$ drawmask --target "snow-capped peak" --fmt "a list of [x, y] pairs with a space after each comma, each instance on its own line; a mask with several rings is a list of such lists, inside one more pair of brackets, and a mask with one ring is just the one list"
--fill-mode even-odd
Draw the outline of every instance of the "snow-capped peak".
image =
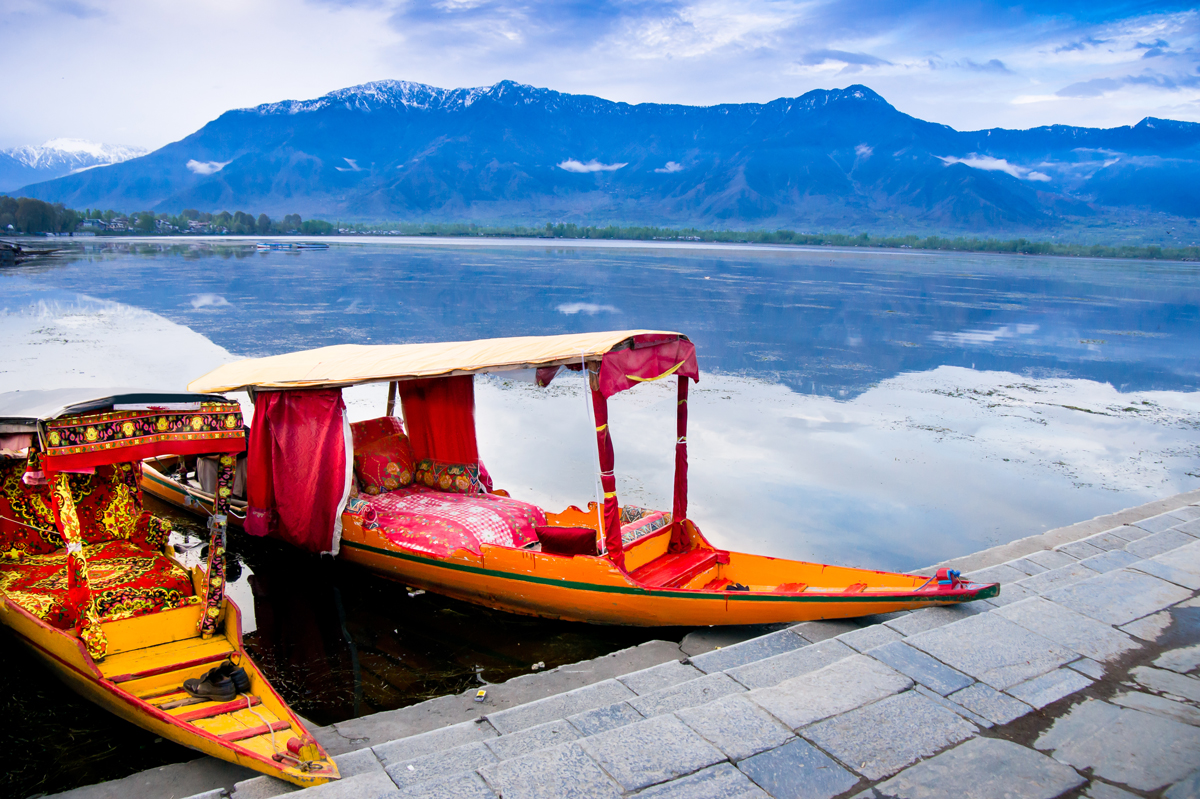
[[318, 98], [301, 101], [292, 100], [265, 104], [245, 110], [263, 115], [287, 114], [291, 115], [316, 111], [339, 105], [351, 110], [370, 111], [385, 108], [408, 108], [422, 110], [449, 110], [466, 108], [484, 97], [524, 100], [526, 104], [537, 98], [554, 95], [558, 93], [506, 80], [490, 86], [469, 88], [446, 89], [409, 81], [387, 79], [336, 90]]
[[73, 170], [118, 163], [144, 155], [149, 151], [145, 148], [105, 144], [70, 138], [56, 138], [39, 145], [26, 145], [0, 151], [0, 155], [6, 155], [23, 166], [33, 169], [51, 169], [62, 166]]

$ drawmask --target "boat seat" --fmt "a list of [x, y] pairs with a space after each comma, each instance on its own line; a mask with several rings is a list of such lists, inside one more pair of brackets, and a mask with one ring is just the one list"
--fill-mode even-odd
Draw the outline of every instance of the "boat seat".
[[717, 552], [713, 550], [696, 549], [681, 553], [668, 553], [653, 560], [632, 572], [630, 576], [633, 580], [644, 585], [661, 588], [673, 588], [685, 585], [697, 576], [707, 571], [717, 565]]
[[[189, 572], [158, 552], [144, 549], [126, 540], [115, 540], [102, 543], [85, 545], [84, 554], [88, 563], [89, 582], [97, 613], [102, 620], [114, 620], [180, 607], [197, 602]], [[48, 554], [26, 555], [15, 561], [0, 561], [0, 588], [8, 598], [38, 618], [59, 629], [69, 629], [74, 623], [67, 602], [66, 550]]]

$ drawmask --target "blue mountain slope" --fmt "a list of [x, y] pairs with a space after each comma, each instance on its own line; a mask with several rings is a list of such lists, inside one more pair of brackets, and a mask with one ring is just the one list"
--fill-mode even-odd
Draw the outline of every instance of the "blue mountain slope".
[[[20, 193], [77, 207], [233, 209], [355, 218], [399, 217], [414, 220], [542, 223], [547, 220], [722, 226], [857, 227], [987, 231], [1043, 228], [1108, 207], [1136, 206], [1186, 216], [1200, 215], [1195, 176], [1200, 160], [1200, 125], [1153, 119], [1109, 130], [1054, 126], [1029, 130], [960, 131], [904, 115], [863, 85], [766, 102], [705, 107], [620, 103], [506, 82], [485, 88], [446, 90], [408, 82], [382, 81], [337, 91], [315, 100], [277, 103], [227, 112], [189, 137], [132, 161], [26, 187]], [[1174, 189], [1159, 193], [1151, 187], [1168, 177]]]

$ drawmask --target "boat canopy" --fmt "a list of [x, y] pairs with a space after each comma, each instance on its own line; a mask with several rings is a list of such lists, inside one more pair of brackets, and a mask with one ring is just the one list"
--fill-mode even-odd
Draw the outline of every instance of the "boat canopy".
[[36, 432], [38, 423], [89, 411], [115, 407], [124, 410], [197, 406], [203, 402], [226, 401], [225, 398], [190, 392], [168, 392], [131, 388], [61, 388], [45, 390], [20, 390], [0, 393], [0, 432]]
[[[646, 380], [677, 374], [699, 380], [694, 347], [685, 335], [666, 331], [631, 330], [593, 333], [502, 338], [458, 342], [391, 345], [339, 345], [255, 359], [247, 359], [223, 365], [189, 384], [188, 390], [207, 393], [257, 389], [333, 388], [358, 384], [564, 366], [606, 361], [600, 383], [606, 396]], [[628, 356], [617, 359], [603, 357], [628, 350]]]
[[245, 435], [239, 403], [218, 395], [121, 388], [110, 389], [64, 388], [60, 389], [0, 392], [0, 436], [12, 437], [3, 448], [7, 451], [22, 451], [36, 436], [40, 442], [42, 468], [47, 472], [79, 470], [166, 454], [227, 453], [245, 450]]
[[[302, 508], [345, 506], [351, 487], [353, 452], [339, 389], [356, 384], [390, 382], [389, 415], [398, 389], [409, 435], [417, 458], [479, 464], [475, 436], [473, 374], [536, 368], [539, 385], [547, 385], [560, 368], [586, 369], [597, 440], [601, 492], [597, 497], [598, 525], [608, 556], [620, 569], [624, 567], [612, 444], [608, 423], [607, 398], [642, 383], [674, 376], [678, 380], [676, 453], [671, 551], [683, 545], [687, 503], [687, 460], [686, 437], [688, 381], [700, 379], [694, 344], [683, 334], [668, 331], [630, 330], [592, 333], [501, 338], [459, 342], [394, 345], [340, 345], [225, 364], [189, 384], [189, 390], [203, 392], [253, 390], [256, 412], [249, 450], [246, 531], [256, 535], [272, 534], [310, 550], [337, 553], [341, 516], [335, 511], [328, 520], [306, 512], [296, 523], [287, 523], [278, 510], [284, 505]], [[326, 470], [310, 470], [312, 452], [329, 452]], [[300, 468], [301, 475], [270, 477], [277, 463], [280, 469]], [[336, 444], [345, 441], [345, 454]]]
[[109, 644], [93, 605], [88, 565], [70, 481], [70, 473], [94, 474], [96, 468], [164, 455], [218, 454], [216, 499], [209, 523], [210, 535], [208, 561], [203, 586], [196, 589], [205, 606], [198, 624], [202, 638], [210, 638], [216, 631], [224, 596], [224, 556], [228, 506], [233, 487], [235, 456], [246, 449], [246, 435], [239, 403], [207, 394], [129, 389], [62, 388], [64, 389], [0, 392], [0, 454], [27, 460], [21, 485], [46, 486], [58, 533], [66, 543], [68, 559], [66, 593], [77, 605], [76, 628], [91, 657], [103, 659]]

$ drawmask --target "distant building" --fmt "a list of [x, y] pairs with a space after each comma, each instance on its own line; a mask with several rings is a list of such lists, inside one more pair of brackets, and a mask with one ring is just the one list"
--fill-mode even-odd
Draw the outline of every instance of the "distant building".
[[106, 224], [102, 219], [94, 218], [92, 219], [87, 219], [79, 224], [79, 228], [83, 230], [102, 231], [108, 229]]
[[107, 229], [113, 231], [122, 232], [128, 230], [128, 219], [123, 217], [117, 217], [108, 223]]
[[188, 222], [188, 231], [194, 233], [205, 233], [209, 232], [209, 224], [207, 223], [196, 220], [192, 220]]
[[159, 233], [167, 233], [178, 232], [179, 229], [168, 221], [164, 219], [156, 219], [156, 228]]

